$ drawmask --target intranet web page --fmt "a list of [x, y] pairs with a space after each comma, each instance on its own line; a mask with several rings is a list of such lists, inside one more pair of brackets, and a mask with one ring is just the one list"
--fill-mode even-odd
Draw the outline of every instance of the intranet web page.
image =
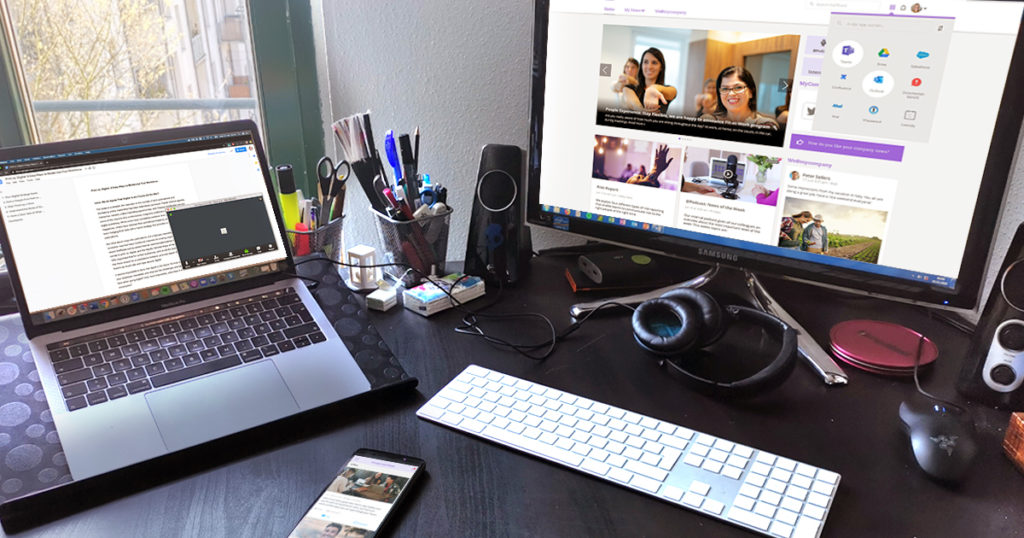
[[886, 4], [870, 2], [785, 4], [730, 2], [728, 7], [665, 8], [666, 2], [582, 2], [553, 0], [549, 20], [540, 196], [543, 209], [556, 214], [555, 225], [566, 225], [565, 215], [909, 279], [952, 288], [958, 276], [1021, 15], [1021, 3]]

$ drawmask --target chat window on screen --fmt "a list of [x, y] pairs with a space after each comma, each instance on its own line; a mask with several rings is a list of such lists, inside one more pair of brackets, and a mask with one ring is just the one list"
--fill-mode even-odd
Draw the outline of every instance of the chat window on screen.
[[166, 212], [183, 269], [259, 254], [278, 249], [272, 228], [266, 216], [265, 204], [262, 196], [223, 201], [182, 208], [173, 208]]

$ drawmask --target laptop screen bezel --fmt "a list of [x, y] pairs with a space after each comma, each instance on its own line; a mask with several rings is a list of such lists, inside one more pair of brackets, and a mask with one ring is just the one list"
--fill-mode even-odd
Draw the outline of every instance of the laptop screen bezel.
[[[119, 320], [162, 309], [195, 303], [214, 297], [271, 284], [296, 272], [290, 244], [287, 239], [279, 204], [271, 203], [278, 226], [279, 241], [284, 247], [284, 258], [277, 262], [279, 270], [233, 282], [229, 282], [169, 296], [161, 300], [152, 300], [45, 323], [35, 323], [29, 311], [19, 276], [16, 253], [12, 252], [10, 241], [4, 221], [0, 217], [0, 242], [6, 261], [12, 289], [27, 336], [31, 339], [41, 335], [72, 330]], [[265, 183], [265, 195], [276, 198], [276, 193], [256, 124], [249, 119], [228, 122], [184, 127], [8, 148], [0, 148], [0, 161], [55, 155], [91, 150], [104, 149], [238, 132], [245, 132], [251, 135]], [[74, 262], [60, 259], [58, 250], [53, 258], [55, 263]], [[59, 239], [53, 243], [59, 245]]]

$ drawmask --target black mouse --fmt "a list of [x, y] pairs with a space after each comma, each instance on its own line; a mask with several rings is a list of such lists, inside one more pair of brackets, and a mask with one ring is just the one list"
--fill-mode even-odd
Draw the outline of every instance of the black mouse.
[[912, 452], [917, 463], [925, 473], [937, 480], [950, 483], [960, 482], [970, 467], [977, 452], [974, 423], [965, 411], [942, 403], [925, 403], [906, 401], [900, 404], [899, 414], [905, 430], [909, 436]]

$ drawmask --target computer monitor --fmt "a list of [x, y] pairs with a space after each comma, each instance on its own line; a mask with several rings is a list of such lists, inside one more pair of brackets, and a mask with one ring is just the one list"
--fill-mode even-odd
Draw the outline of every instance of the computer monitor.
[[[869, 2], [762, 2], [758, 0], [688, 3], [647, 0], [537, 0], [527, 214], [529, 223], [642, 249], [908, 301], [972, 309], [977, 302], [1024, 111], [1021, 28], [1023, 2], [947, 2], [900, 4]], [[713, 183], [732, 157], [741, 185], [730, 200]]]

